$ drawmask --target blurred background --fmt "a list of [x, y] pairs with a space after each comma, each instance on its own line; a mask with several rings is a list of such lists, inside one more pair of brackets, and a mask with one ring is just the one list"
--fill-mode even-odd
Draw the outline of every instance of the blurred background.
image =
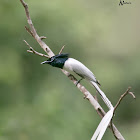
[[[139, 15], [140, 11], [140, 1], [136, 0], [128, 0], [132, 3], [128, 5], [119, 6], [119, 0], [114, 1], [112, 0], [101, 1], [93, 0], [72, 0], [68, 1], [64, 0], [26, 0], [29, 6], [31, 17], [39, 35], [48, 37], [45, 41], [56, 55], [64, 44], [65, 48], [63, 52], [70, 53], [70, 56], [84, 63], [88, 68], [92, 70], [95, 75], [102, 85], [101, 87], [114, 106], [120, 97], [130, 85], [137, 98], [135, 100], [129, 95], [125, 98], [117, 110], [113, 122], [122, 134], [128, 140], [140, 140], [140, 94], [139, 96], [140, 87], [140, 19]], [[101, 120], [94, 109], [88, 101], [83, 99], [83, 95], [61, 71], [48, 65], [41, 65], [39, 63], [47, 59], [25, 52], [28, 48], [23, 41], [24, 39], [36, 50], [44, 53], [43, 51], [33, 38], [25, 31], [24, 26], [27, 25], [25, 13], [23, 8], [19, 0], [15, 1], [9, 0], [1, 0], [0, 3], [0, 140], [56, 140], [90, 140], [96, 128]], [[111, 140], [115, 139], [109, 128], [102, 139], [107, 140]], [[83, 79], [82, 84], [94, 95], [96, 94], [95, 90]], [[107, 108], [98, 95], [98, 99], [103, 108], [107, 111]]]

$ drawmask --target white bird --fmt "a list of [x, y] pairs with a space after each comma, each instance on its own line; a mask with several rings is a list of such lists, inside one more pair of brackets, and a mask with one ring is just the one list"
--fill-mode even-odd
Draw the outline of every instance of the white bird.
[[100, 123], [93, 136], [91, 140], [101, 140], [110, 122], [113, 115], [114, 108], [113, 106], [102, 90], [99, 87], [100, 83], [96, 80], [96, 78], [92, 72], [83, 64], [77, 60], [72, 58], [71, 57], [70, 59], [68, 54], [59, 54], [50, 58], [46, 61], [45, 61], [40, 64], [49, 64], [53, 66], [54, 67], [56, 67], [67, 70], [68, 71], [71, 73], [73, 73], [73, 72], [80, 76], [82, 79], [81, 78], [77, 83], [77, 84], [83, 79], [87, 79], [86, 80], [90, 82], [92, 86], [94, 86], [109, 109], [109, 110], [103, 118]]

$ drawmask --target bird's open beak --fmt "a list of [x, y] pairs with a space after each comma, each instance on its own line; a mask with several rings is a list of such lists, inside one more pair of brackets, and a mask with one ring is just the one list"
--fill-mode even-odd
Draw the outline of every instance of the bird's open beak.
[[49, 64], [54, 61], [54, 58], [50, 59], [52, 60], [49, 60], [41, 62], [41, 64]]
[[42, 64], [47, 64], [51, 61], [44, 61], [42, 62], [40, 63]]

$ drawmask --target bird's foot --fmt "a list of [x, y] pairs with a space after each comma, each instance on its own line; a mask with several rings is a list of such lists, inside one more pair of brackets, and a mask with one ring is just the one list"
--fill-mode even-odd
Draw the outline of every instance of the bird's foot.
[[81, 78], [81, 79], [77, 81], [75, 85], [77, 86], [83, 78]]

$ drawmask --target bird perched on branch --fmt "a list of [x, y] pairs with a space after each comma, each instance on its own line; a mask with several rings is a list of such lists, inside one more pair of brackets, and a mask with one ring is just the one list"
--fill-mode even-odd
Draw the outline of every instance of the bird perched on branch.
[[69, 54], [60, 54], [53, 56], [46, 61], [45, 61], [40, 64], [50, 64], [51, 66], [67, 70], [68, 71], [71, 73], [73, 73], [73, 72], [80, 76], [82, 78], [77, 82], [76, 86], [82, 79], [86, 79], [89, 83], [90, 82], [92, 86], [94, 86], [97, 91], [100, 95], [103, 100], [107, 106], [108, 106], [109, 110], [103, 118], [95, 132], [91, 140], [101, 140], [105, 131], [107, 128], [113, 115], [114, 108], [113, 106], [102, 90], [99, 87], [100, 83], [96, 80], [96, 78], [92, 72], [83, 64], [77, 60], [73, 58], [69, 58]]

